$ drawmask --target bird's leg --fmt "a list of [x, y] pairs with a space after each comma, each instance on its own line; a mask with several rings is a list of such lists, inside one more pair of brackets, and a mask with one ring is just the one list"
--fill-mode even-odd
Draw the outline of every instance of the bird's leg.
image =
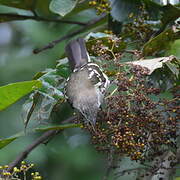
[[92, 128], [95, 134], [97, 134], [97, 131], [95, 127], [96, 124], [91, 122], [89, 122], [89, 124]]

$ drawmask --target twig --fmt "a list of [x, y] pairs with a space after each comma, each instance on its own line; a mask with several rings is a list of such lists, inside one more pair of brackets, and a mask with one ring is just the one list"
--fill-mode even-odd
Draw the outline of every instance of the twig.
[[44, 133], [44, 134], [37, 139], [31, 144], [28, 146], [27, 147], [23, 152], [19, 154], [17, 158], [11, 163], [9, 165], [7, 171], [10, 172], [12, 171], [15, 166], [28, 156], [29, 153], [35, 148], [49, 138], [57, 133], [57, 130], [51, 130]]
[[[31, 144], [27, 146], [25, 150], [18, 155], [15, 160], [10, 163], [7, 170], [9, 172], [11, 172], [15, 166], [16, 166], [29, 155], [31, 151], [37, 147], [39, 145], [45, 142], [46, 144], [48, 139], [54, 137], [54, 135], [55, 135], [61, 132], [63, 130], [50, 130], [48, 131], [43, 134], [38, 138]], [[62, 122], [62, 123], [66, 123], [71, 122], [77, 118], [78, 117], [75, 116], [71, 117]]]
[[8, 18], [12, 18], [12, 20], [33, 20], [40, 21], [53, 22], [62, 23], [71, 24], [75, 24], [83, 26], [85, 26], [87, 23], [75, 21], [67, 20], [56, 19], [52, 19], [36, 16], [38, 15], [31, 16], [25, 15], [21, 15], [13, 13], [0, 13], [0, 17], [5, 18], [5, 19]]
[[74, 36], [81, 33], [86, 30], [91, 26], [97, 23], [106, 17], [106, 13], [105, 15], [103, 15], [97, 18], [93, 19], [89, 21], [88, 22], [86, 25], [75, 31], [73, 31], [73, 32], [66, 35], [49, 43], [43, 47], [41, 48], [34, 49], [33, 53], [35, 53], [36, 54], [41, 52], [45, 50], [53, 48], [55, 45], [63, 41], [64, 40], [65, 40]]

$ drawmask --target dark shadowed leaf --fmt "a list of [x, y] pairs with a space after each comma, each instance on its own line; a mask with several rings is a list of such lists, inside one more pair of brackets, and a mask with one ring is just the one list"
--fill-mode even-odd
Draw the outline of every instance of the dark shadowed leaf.
[[31, 10], [33, 8], [35, 1], [36, 0], [0, 0], [0, 4], [5, 5], [11, 7], [13, 7], [22, 9]]
[[44, 16], [53, 16], [51, 15], [55, 16], [54, 15], [51, 11], [50, 12], [49, 5], [51, 1], [52, 0], [35, 0], [35, 10], [39, 15]]
[[143, 50], [143, 55], [146, 56], [151, 56], [157, 53], [161, 53], [170, 48], [171, 43], [175, 41], [175, 40], [180, 38], [180, 31], [175, 27], [177, 26], [172, 26], [172, 27], [167, 29], [155, 37], [149, 40], [144, 46], [142, 52]]
[[136, 0], [111, 0], [111, 8], [112, 8], [111, 12], [111, 16], [116, 20], [120, 22], [122, 22], [128, 20], [128, 17], [130, 13], [132, 13], [137, 14], [139, 10], [138, 7], [142, 4]]
[[146, 0], [138, 1], [140, 0], [110, 0], [111, 2], [111, 15], [115, 20], [120, 22], [129, 21], [128, 17], [132, 12], [135, 16], [138, 15], [141, 10], [140, 7], [143, 5], [145, 5], [145, 7], [149, 13], [153, 15], [153, 17], [158, 15], [160, 8], [161, 10], [161, 5], [158, 4], [152, 1]]
[[177, 7], [170, 4], [169, 4], [165, 6], [164, 6], [162, 10], [163, 10], [163, 14], [161, 20], [162, 23], [166, 25], [167, 24], [171, 22], [176, 20], [180, 15], [180, 8]]
[[179, 68], [180, 64], [180, 60], [177, 59], [177, 61], [179, 61], [178, 65], [179, 63], [179, 67], [177, 64], [174, 64], [170, 62], [166, 62], [165, 64], [174, 75], [178, 78], [179, 74], [179, 70], [180, 66]]

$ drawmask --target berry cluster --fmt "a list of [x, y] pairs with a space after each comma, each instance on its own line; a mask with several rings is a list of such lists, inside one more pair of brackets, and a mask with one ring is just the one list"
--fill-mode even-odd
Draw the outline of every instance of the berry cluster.
[[110, 4], [108, 0], [91, 0], [90, 2], [89, 0], [89, 5], [95, 7], [96, 10], [98, 15], [102, 13], [109, 13], [110, 9]]
[[119, 65], [120, 71], [116, 75], [116, 89], [106, 97], [106, 108], [98, 114], [95, 132], [91, 126], [84, 124], [85, 128], [91, 133], [92, 142], [97, 150], [108, 153], [112, 151], [117, 154], [123, 154], [129, 156], [132, 160], [151, 161], [155, 157], [161, 154], [170, 147], [176, 149], [176, 129], [179, 111], [177, 98], [179, 98], [178, 93], [174, 99], [170, 100], [165, 100], [161, 99], [158, 101], [153, 101], [151, 98], [152, 95], [157, 95], [160, 93], [160, 89], [148, 86], [148, 70], [139, 66], [135, 66]]
[[90, 39], [87, 43], [88, 52], [93, 56], [97, 56], [100, 57], [105, 60], [116, 59], [120, 59], [122, 54], [122, 51], [125, 49], [126, 45], [124, 41], [120, 38], [119, 38], [114, 35], [112, 35], [112, 31], [106, 31], [108, 30], [104, 31], [108, 34], [110, 34], [109, 37], [105, 37], [96, 39], [95, 38]]
[[149, 39], [152, 35], [154, 31], [152, 24], [150, 24], [148, 23], [149, 19], [149, 16], [146, 10], [145, 11], [145, 7], [141, 6], [139, 9], [139, 13], [137, 17], [137, 14], [136, 16], [132, 13], [129, 14], [129, 18], [130, 22], [126, 24], [124, 24], [121, 35], [122, 33], [123, 38], [127, 39], [127, 37], [130, 41], [134, 40], [138, 40], [139, 43], [140, 41], [140, 45], [138, 42], [139, 47], [147, 41], [149, 40]]
[[[34, 164], [26, 164], [26, 162], [24, 161], [22, 161], [20, 166], [19, 168], [15, 167], [14, 167], [12, 172], [8, 172], [8, 165], [0, 166], [0, 176], [2, 180], [11, 179], [15, 179], [20, 180], [20, 176], [21, 178], [23, 175], [23, 179], [27, 179], [26, 178], [28, 171], [34, 167]], [[32, 180], [42, 180], [42, 176], [40, 176], [39, 172], [33, 172], [35, 173], [31, 173], [31, 176]]]

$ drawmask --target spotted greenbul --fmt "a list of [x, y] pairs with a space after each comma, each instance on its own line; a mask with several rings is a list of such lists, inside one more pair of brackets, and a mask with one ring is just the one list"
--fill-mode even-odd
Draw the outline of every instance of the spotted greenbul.
[[91, 60], [86, 49], [85, 43], [84, 39], [80, 38], [73, 40], [69, 43], [67, 45], [65, 49], [69, 62], [72, 72], [70, 76], [67, 80], [65, 87], [65, 94], [68, 100], [68, 102], [84, 116], [86, 121], [93, 125], [93, 127], [95, 126], [97, 114], [102, 103], [109, 83], [108, 77], [104, 74], [100, 67], [95, 63], [91, 62]]

